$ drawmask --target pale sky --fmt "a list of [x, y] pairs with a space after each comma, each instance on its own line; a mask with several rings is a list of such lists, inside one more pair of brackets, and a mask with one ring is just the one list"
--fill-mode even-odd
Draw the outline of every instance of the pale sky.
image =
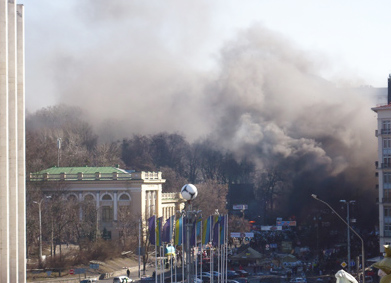
[[[100, 51], [99, 55], [102, 61], [106, 61], [106, 54], [121, 56], [125, 56], [123, 49], [119, 48], [125, 42], [133, 42], [135, 47], [128, 52], [138, 53], [139, 64], [143, 61], [143, 57], [154, 56], [154, 52], [169, 52], [177, 55], [176, 60], [198, 70], [207, 72], [214, 69], [221, 49], [226, 41], [234, 40], [237, 33], [253, 25], [258, 24], [282, 37], [290, 44], [305, 52], [319, 64], [323, 78], [333, 81], [347, 81], [354, 86], [369, 85], [376, 87], [386, 87], [388, 75], [391, 71], [391, 34], [391, 1], [335, 0], [322, 1], [312, 0], [247, 0], [243, 1], [223, 0], [198, 0], [194, 1], [174, 0], [162, 1], [134, 0], [20, 0], [16, 3], [25, 5], [26, 43], [26, 107], [31, 111], [60, 102], [64, 102], [64, 96], [60, 100], [59, 93], [61, 87], [58, 83], [62, 76], [61, 64], [73, 59], [84, 53], [94, 52], [96, 46], [113, 41], [112, 46]], [[84, 58], [77, 58], [81, 63]], [[121, 29], [121, 35], [116, 34]]]

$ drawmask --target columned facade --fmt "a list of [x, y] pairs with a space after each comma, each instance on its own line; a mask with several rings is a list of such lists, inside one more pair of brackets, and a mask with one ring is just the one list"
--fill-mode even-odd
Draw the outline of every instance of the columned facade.
[[61, 191], [64, 199], [70, 201], [72, 200], [80, 204], [78, 214], [81, 220], [85, 213], [83, 210], [83, 205], [91, 204], [96, 212], [98, 233], [100, 233], [102, 237], [116, 239], [120, 237], [120, 227], [125, 221], [129, 221], [129, 214], [136, 219], [142, 218], [144, 224], [148, 218], [154, 215], [161, 217], [165, 220], [176, 213], [176, 211], [183, 209], [184, 200], [181, 198], [180, 193], [162, 193], [162, 185], [166, 182], [162, 177], [161, 172], [135, 172], [113, 167], [55, 167], [35, 173], [29, 174], [27, 180], [30, 182], [43, 182], [42, 185], [43, 192], [47, 195], [53, 194], [61, 188], [67, 188]]
[[25, 200], [25, 153], [24, 114], [25, 110], [24, 103], [24, 18], [23, 5], [17, 5], [14, 0], [0, 0], [0, 282], [26, 282], [26, 258]]

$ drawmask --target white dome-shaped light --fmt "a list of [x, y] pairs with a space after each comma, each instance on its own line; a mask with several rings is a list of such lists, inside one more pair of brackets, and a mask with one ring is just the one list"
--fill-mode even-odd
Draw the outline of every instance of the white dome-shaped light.
[[192, 184], [187, 184], [183, 186], [181, 190], [181, 194], [184, 199], [189, 201], [195, 199], [197, 197], [198, 193], [198, 191], [196, 187]]

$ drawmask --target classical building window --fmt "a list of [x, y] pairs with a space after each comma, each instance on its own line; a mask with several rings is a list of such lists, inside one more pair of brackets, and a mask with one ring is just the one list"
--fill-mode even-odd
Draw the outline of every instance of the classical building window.
[[384, 155], [383, 158], [383, 168], [391, 168], [391, 156], [389, 155]]
[[109, 206], [103, 206], [102, 209], [102, 221], [107, 222], [112, 221], [113, 219], [113, 209]]
[[103, 194], [102, 200], [112, 200], [112, 198], [109, 194], [105, 194], [104, 196]]
[[84, 200], [88, 202], [92, 202], [94, 199], [94, 197], [90, 194], [89, 194], [85, 196], [84, 199]]
[[389, 189], [384, 189], [383, 194], [383, 202], [387, 203], [391, 203], [391, 190]]
[[69, 195], [67, 198], [68, 201], [71, 202], [76, 203], [77, 201], [77, 199], [75, 195]]
[[128, 195], [126, 194], [122, 194], [119, 199], [121, 201], [129, 201], [130, 199]]
[[391, 236], [391, 207], [384, 207], [384, 236], [389, 237]]
[[384, 172], [383, 175], [383, 188], [386, 189], [391, 189], [391, 172]]
[[383, 120], [382, 123], [382, 134], [390, 134], [391, 132], [391, 120]]

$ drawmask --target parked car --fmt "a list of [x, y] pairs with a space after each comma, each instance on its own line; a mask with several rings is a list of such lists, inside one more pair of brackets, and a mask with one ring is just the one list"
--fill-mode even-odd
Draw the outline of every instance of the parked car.
[[247, 271], [243, 270], [237, 270], [239, 271], [235, 271], [239, 274], [240, 277], [248, 277], [249, 275], [249, 273]]
[[209, 272], [202, 272], [201, 275], [204, 276], [211, 276], [211, 273]]
[[245, 277], [239, 277], [234, 279], [236, 280], [234, 281], [237, 281], [239, 283], [249, 283], [249, 280]]
[[227, 278], [231, 279], [234, 278], [239, 277], [239, 275], [236, 271], [230, 270], [228, 270], [227, 273]]
[[97, 283], [98, 281], [98, 279], [94, 279], [96, 278], [92, 279], [85, 279], [79, 282], [82, 283]]
[[119, 277], [114, 277], [113, 279], [113, 283], [127, 283], [132, 282], [134, 281], [126, 276], [117, 276]]
[[[365, 282], [368, 283], [373, 283], [374, 281], [372, 276], [365, 276]], [[362, 283], [362, 280], [361, 281]]]

